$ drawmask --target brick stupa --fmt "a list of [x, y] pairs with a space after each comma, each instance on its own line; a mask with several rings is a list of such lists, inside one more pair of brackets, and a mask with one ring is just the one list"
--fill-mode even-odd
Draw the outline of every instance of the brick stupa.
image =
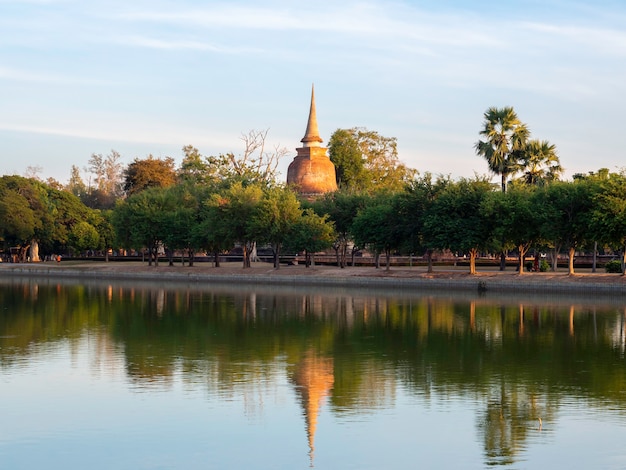
[[314, 87], [312, 87], [310, 111], [305, 135], [301, 141], [304, 145], [297, 149], [297, 155], [288, 167], [287, 178], [287, 184], [295, 188], [298, 193], [307, 198], [314, 198], [325, 193], [337, 190], [335, 167], [327, 155], [327, 148], [320, 146], [323, 141], [319, 135], [315, 103]]

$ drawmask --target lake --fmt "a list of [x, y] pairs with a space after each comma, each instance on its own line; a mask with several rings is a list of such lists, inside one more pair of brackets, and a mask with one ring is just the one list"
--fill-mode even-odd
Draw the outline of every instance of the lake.
[[310, 289], [295, 287], [218, 285], [102, 281], [0, 278], [0, 468], [15, 469], [265, 469], [546, 468], [626, 468], [626, 305], [623, 298], [592, 299], [572, 296], [512, 296], [401, 289]]

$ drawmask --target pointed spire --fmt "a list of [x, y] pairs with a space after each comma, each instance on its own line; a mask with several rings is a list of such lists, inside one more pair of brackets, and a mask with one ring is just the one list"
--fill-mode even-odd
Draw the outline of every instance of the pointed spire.
[[312, 85], [312, 89], [310, 111], [305, 135], [301, 141], [304, 145], [304, 147], [319, 147], [323, 141], [319, 135], [315, 104], [314, 85]]

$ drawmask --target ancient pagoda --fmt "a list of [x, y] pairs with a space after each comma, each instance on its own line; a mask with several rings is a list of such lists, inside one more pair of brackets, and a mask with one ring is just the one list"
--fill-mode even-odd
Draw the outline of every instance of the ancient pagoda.
[[327, 148], [320, 146], [323, 141], [319, 134], [316, 112], [315, 102], [314, 87], [312, 87], [310, 110], [305, 135], [301, 140], [303, 146], [297, 149], [297, 155], [288, 167], [287, 178], [287, 184], [292, 187], [303, 196], [311, 199], [328, 192], [337, 191], [335, 167], [327, 155]]

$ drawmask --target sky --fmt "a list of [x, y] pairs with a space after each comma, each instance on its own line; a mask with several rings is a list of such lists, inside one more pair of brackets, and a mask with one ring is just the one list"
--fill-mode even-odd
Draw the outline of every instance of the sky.
[[287, 148], [289, 153], [278, 166], [283, 178], [305, 132], [313, 83], [320, 134], [326, 143], [337, 128], [363, 127], [397, 139], [400, 160], [417, 171], [460, 177], [488, 174], [487, 163], [473, 151], [488, 107], [512, 106], [531, 131], [531, 137], [555, 143], [566, 177], [605, 168], [616, 171], [623, 167], [626, 149], [626, 3], [622, 0], [393, 1], [203, 0], [0, 0], [0, 174], [27, 174], [29, 168], [39, 168], [38, 176], [67, 183], [73, 164], [84, 171], [91, 155], [119, 151], [125, 164], [150, 155], [182, 161], [182, 146], [193, 145], [204, 155], [244, 152], [242, 136], [252, 130], [268, 130], [267, 148]]

